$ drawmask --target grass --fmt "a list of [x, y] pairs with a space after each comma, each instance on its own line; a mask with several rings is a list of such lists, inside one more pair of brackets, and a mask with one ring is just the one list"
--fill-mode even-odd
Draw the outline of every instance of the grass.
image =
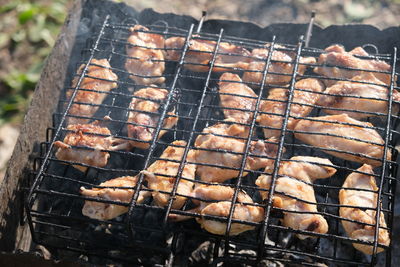
[[17, 1], [11, 1], [7, 4], [0, 6], [0, 65], [2, 66], [0, 70], [0, 125], [6, 122], [20, 123], [25, 112], [36, 84], [39, 79], [44, 60], [51, 50], [65, 18], [67, 11], [66, 0], [47, 1], [43, 0], [35, 1], [19, 0]]

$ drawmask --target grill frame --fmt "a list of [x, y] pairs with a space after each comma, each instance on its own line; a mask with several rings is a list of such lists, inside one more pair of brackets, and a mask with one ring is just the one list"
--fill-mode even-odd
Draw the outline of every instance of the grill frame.
[[[45, 144], [47, 147], [45, 150], [44, 155], [41, 160], [45, 163], [43, 164], [42, 162], [41, 166], [38, 171], [37, 177], [40, 177], [41, 173], [43, 173], [44, 169], [45, 169], [45, 165], [44, 165], [49, 158], [51, 154], [52, 148], [52, 146], [57, 137], [57, 136], [60, 132], [61, 127], [62, 124], [58, 124], [60, 127], [54, 127], [56, 131], [53, 135], [52, 133], [51, 136], [53, 136], [52, 141]], [[38, 184], [42, 182], [40, 179], [35, 179], [35, 181], [32, 187], [32, 189], [28, 198], [30, 200], [32, 200], [33, 195], [32, 195], [35, 189], [38, 185]], [[132, 217], [133, 215], [132, 210], [133, 212], [133, 205], [134, 207], [139, 192], [137, 190], [129, 212], [128, 217]], [[28, 220], [32, 230], [33, 228], [33, 236], [35, 237], [34, 232], [35, 234], [34, 228], [32, 223], [32, 219], [30, 215], [31, 211], [32, 211], [30, 207], [27, 207], [28, 213]], [[237, 180], [236, 184], [235, 197], [236, 199], [237, 195], [239, 186], [240, 186], [241, 176], [243, 173], [243, 168], [241, 168], [241, 174]], [[174, 187], [174, 191], [172, 193], [173, 197], [176, 192], [177, 184], [179, 181], [182, 171], [182, 164], [180, 164], [180, 173]], [[277, 180], [276, 179], [277, 171], [277, 166], [279, 166], [280, 165], [276, 164], [274, 170], [274, 172], [273, 181]], [[232, 221], [232, 212], [233, 208], [232, 207], [228, 222], [228, 228], [229, 228]], [[288, 109], [287, 107], [285, 114], [285, 125], [287, 121], [289, 114], [289, 107]], [[228, 236], [224, 237], [228, 240], [225, 244], [225, 248], [228, 248], [229, 244], [229, 241]], [[280, 142], [280, 146], [282, 149], [284, 139], [283, 135]], [[81, 81], [85, 72], [87, 69], [88, 65], [86, 65], [85, 70], [84, 70], [80, 80]], [[161, 123], [159, 123], [157, 127], [157, 131], [160, 131], [161, 127]], [[141, 177], [139, 183], [139, 187], [141, 186], [143, 181], [143, 177]], [[167, 209], [170, 210], [171, 208], [172, 200], [171, 198], [169, 205]], [[169, 99], [172, 100], [172, 91], [174, 90], [171, 90], [169, 95]], [[67, 111], [64, 112], [66, 113], [62, 116], [61, 121], [62, 122], [65, 118]], [[294, 80], [292, 80], [291, 86], [291, 90], [293, 90]], [[138, 227], [132, 225], [129, 227], [132, 231], [133, 228]], [[381, 177], [385, 179], [385, 174], [383, 171]], [[391, 90], [393, 90], [394, 86], [393, 81], [391, 85]], [[384, 179], [381, 179], [381, 184], [380, 188], [382, 188], [382, 186]], [[376, 239], [374, 244], [375, 250], [377, 244]], [[187, 154], [188, 148], [187, 146], [185, 149], [185, 153]], [[149, 153], [148, 160], [150, 160], [151, 155], [150, 157], [151, 152], [150, 151]], [[164, 117], [167, 110], [168, 109], [164, 109]], [[229, 260], [229, 257], [225, 257], [224, 260]], [[254, 127], [254, 120], [253, 118], [252, 127]], [[134, 220], [128, 220], [131, 224]], [[393, 77], [395, 70], [393, 70], [392, 77], [393, 79]], [[166, 218], [167, 218], [168, 213], [167, 211], [165, 218]], [[271, 204], [271, 199], [270, 197], [269, 204]], [[387, 123], [390, 124], [390, 118]], [[181, 59], [180, 65], [182, 65], [182, 61]], [[70, 100], [69, 106], [71, 106], [71, 102]], [[388, 136], [387, 134], [386, 140], [388, 140]], [[244, 162], [245, 161], [245, 157], [244, 156], [243, 162]], [[213, 56], [215, 60], [215, 53]], [[209, 75], [212, 74], [210, 70]], [[390, 110], [391, 109], [391, 105], [389, 105]], [[386, 145], [385, 147], [385, 154], [386, 152]], [[290, 104], [286, 106], [288, 107], [291, 105]], [[249, 142], [250, 138], [246, 141]], [[58, 119], [53, 120], [56, 122], [57, 120]], [[390, 252], [390, 249], [386, 250]], [[192, 30], [193, 28], [195, 26], [192, 26]], [[222, 35], [221, 33], [220, 37], [220, 39]], [[79, 86], [79, 82], [78, 84], [77, 88]], [[270, 57], [267, 59], [270, 60]], [[258, 95], [261, 97], [261, 94]], [[395, 61], [396, 57], [394, 57]], [[297, 57], [297, 61], [298, 63], [298, 59]], [[210, 79], [209, 77], [206, 79]], [[110, 202], [108, 203], [112, 203], [114, 202]], [[270, 205], [266, 207], [270, 207]], [[379, 217], [379, 213], [378, 211], [378, 215]], [[37, 239], [34, 241], [38, 241]], [[371, 260], [372, 264], [373, 260]], [[86, 61], [89, 62], [90, 60]], [[289, 103], [291, 103], [290, 100]], [[389, 103], [391, 103], [390, 100]], [[265, 70], [267, 69], [266, 67]], [[184, 159], [183, 162], [185, 161]], [[151, 147], [150, 150], [151, 151]], [[243, 163], [242, 164], [243, 167]]]

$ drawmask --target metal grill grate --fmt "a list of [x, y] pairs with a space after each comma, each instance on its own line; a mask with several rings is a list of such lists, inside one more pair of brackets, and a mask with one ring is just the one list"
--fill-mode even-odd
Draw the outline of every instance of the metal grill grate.
[[[255, 202], [244, 204], [265, 208], [264, 220], [259, 223], [233, 218], [235, 206], [231, 204], [228, 217], [220, 217], [189, 212], [190, 201], [180, 210], [172, 208], [173, 201], [177, 196], [194, 197], [179, 194], [177, 190], [179, 181], [187, 179], [181, 176], [186, 164], [208, 165], [188, 161], [187, 157], [190, 150], [197, 149], [193, 144], [204, 128], [219, 123], [224, 123], [217, 85], [221, 72], [213, 71], [218, 67], [217, 57], [221, 55], [233, 55], [219, 52], [220, 43], [226, 42], [249, 49], [262, 48], [266, 42], [229, 36], [225, 36], [223, 29], [218, 34], [202, 33], [200, 24], [196, 33], [192, 24], [188, 30], [170, 26], [162, 22], [146, 25], [151, 31], [167, 38], [174, 36], [184, 37], [185, 41], [179, 61], [165, 61], [165, 86], [155, 87], [168, 90], [168, 94], [158, 110], [159, 119], [148, 149], [136, 149], [129, 151], [101, 150], [112, 154], [106, 167], [94, 167], [83, 163], [64, 161], [56, 158], [54, 142], [62, 140], [68, 132], [65, 121], [71, 117], [86, 118], [69, 114], [72, 104], [99, 106], [98, 111], [90, 119], [99, 121], [110, 129], [114, 138], [132, 141], [141, 141], [128, 137], [126, 130], [130, 110], [128, 106], [134, 92], [143, 87], [134, 83], [129, 77], [130, 73], [123, 66], [127, 58], [126, 49], [129, 28], [138, 23], [111, 24], [107, 16], [97, 36], [90, 41], [82, 56], [84, 67], [74, 87], [65, 88], [65, 92], [72, 91], [72, 97], [61, 99], [58, 110], [54, 115], [54, 127], [48, 130], [48, 140], [43, 143], [41, 156], [37, 161], [34, 180], [27, 201], [28, 218], [34, 241], [54, 249], [70, 250], [89, 257], [89, 261], [96, 263], [125, 262], [140, 264], [195, 264], [200, 262], [217, 264], [221, 262], [252, 264], [274, 262], [289, 263], [314, 266], [319, 263], [334, 264], [375, 265], [379, 256], [389, 267], [391, 263], [391, 249], [387, 247], [383, 254], [367, 256], [352, 248], [352, 243], [373, 245], [375, 253], [379, 245], [377, 238], [379, 229], [387, 229], [391, 234], [397, 167], [397, 153], [394, 148], [398, 133], [396, 129], [398, 116], [393, 112], [393, 91], [398, 89], [396, 82], [397, 51], [395, 47], [392, 55], [374, 55], [368, 58], [384, 60], [390, 63], [393, 72], [386, 72], [391, 78], [388, 104], [388, 114], [376, 113], [385, 119], [371, 117], [372, 127], [384, 138], [382, 166], [374, 169], [379, 189], [377, 193], [380, 203], [375, 210], [377, 223], [382, 211], [388, 223], [387, 227], [370, 224], [375, 230], [375, 237], [372, 243], [348, 237], [342, 228], [340, 221], [338, 195], [345, 177], [352, 172], [356, 172], [359, 165], [324, 153], [330, 149], [318, 148], [302, 143], [292, 136], [296, 131], [287, 128], [294, 95], [295, 88], [295, 81], [300, 78], [313, 78], [339, 80], [316, 75], [309, 69], [319, 65], [300, 63], [300, 56], [319, 56], [323, 50], [306, 47], [302, 36], [296, 46], [276, 43], [275, 38], [269, 43], [270, 47], [263, 70], [258, 71], [263, 77], [260, 83], [247, 82], [257, 93], [256, 108], [265, 99], [271, 88], [287, 88], [288, 98], [283, 119], [280, 138], [276, 143], [278, 150], [272, 173], [271, 189], [266, 200], [261, 200], [260, 193], [268, 190], [257, 187], [253, 181], [265, 171], [245, 169], [248, 156], [261, 157], [250, 153], [250, 142], [262, 138], [262, 130], [269, 127], [256, 124], [257, 115], [265, 113], [258, 108], [247, 112], [254, 113], [250, 123], [236, 123], [250, 128], [246, 138], [230, 137], [242, 140], [245, 144], [240, 167], [217, 166], [223, 169], [240, 171], [238, 177], [223, 184], [234, 189], [232, 203], [239, 203], [238, 196], [243, 189], [251, 196]], [[318, 213], [328, 220], [329, 232], [325, 234], [287, 228], [280, 221], [283, 212], [295, 212], [272, 206], [280, 163], [296, 155], [318, 156], [331, 159], [337, 171], [334, 177], [311, 184], [316, 192]], [[161, 192], [171, 196], [166, 207], [158, 207], [149, 200], [138, 204], [139, 193], [152, 190], [145, 188], [144, 175], [140, 171], [148, 168], [174, 140], [187, 140], [172, 192]], [[90, 91], [79, 87], [83, 79], [89, 77], [87, 73], [92, 59], [107, 58], [111, 65], [111, 70], [118, 75], [117, 88], [109, 92], [101, 105], [73, 101], [78, 91]], [[100, 183], [119, 176], [140, 174], [131, 203], [86, 197], [79, 194], [79, 187], [98, 188]], [[84, 200], [120, 205], [130, 208], [126, 214], [110, 221], [99, 221], [83, 216], [81, 212]], [[171, 213], [226, 222], [225, 236], [214, 235], [202, 230], [194, 220], [176, 223], [167, 221]], [[216, 41], [216, 45], [207, 64], [188, 63], [189, 42], [196, 39]], [[294, 52], [293, 71], [289, 74], [271, 72], [268, 67], [280, 61], [272, 59], [273, 51]], [[291, 77], [289, 86], [271, 86], [263, 81], [271, 74]], [[256, 226], [255, 230], [246, 232], [238, 236], [228, 235], [233, 223]], [[163, 123], [173, 108], [179, 120], [173, 129], [164, 128]], [[323, 114], [322, 107], [310, 103], [313, 110], [308, 120]], [[201, 73], [189, 71], [189, 64], [207, 67], [208, 71]], [[294, 234], [305, 234], [316, 238], [301, 241]], [[224, 67], [230, 72], [243, 73], [243, 69]], [[303, 74], [298, 72], [299, 65], [310, 68]], [[72, 165], [88, 167], [85, 172], [78, 171]], [[163, 130], [168, 132], [158, 141], [155, 137]], [[392, 160], [386, 159], [389, 149], [393, 154]], [[196, 179], [195, 184], [211, 184]], [[348, 70], [360, 70], [342, 67]]]

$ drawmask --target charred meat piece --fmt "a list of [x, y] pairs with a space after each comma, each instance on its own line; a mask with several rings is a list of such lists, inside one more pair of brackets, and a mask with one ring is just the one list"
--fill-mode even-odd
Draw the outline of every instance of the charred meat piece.
[[131, 74], [129, 77], [139, 85], [161, 84], [166, 80], [162, 76], [165, 69], [164, 55], [162, 50], [164, 49], [164, 38], [161, 34], [147, 33], [149, 29], [141, 25], [137, 25], [130, 28], [130, 35], [127, 41], [129, 43], [126, 48], [127, 58], [125, 63], [125, 67]]
[[[289, 83], [291, 81], [292, 75], [294, 68], [294, 62], [296, 54], [293, 52], [277, 50], [274, 50], [271, 57], [271, 62], [268, 69], [268, 73], [266, 77], [265, 83], [269, 85], [281, 85]], [[258, 87], [261, 84], [263, 76], [264, 69], [266, 68], [266, 62], [270, 51], [268, 43], [264, 48], [259, 48], [253, 49], [251, 54], [252, 58], [248, 66], [249, 71], [245, 72], [243, 77], [243, 81], [250, 83], [258, 83], [250, 86]], [[298, 70], [297, 72], [302, 76], [307, 68], [306, 64], [312, 64], [316, 63], [315, 58], [311, 57], [300, 57], [299, 61]], [[274, 47], [277, 49], [282, 49], [285, 47], [278, 45]], [[271, 74], [271, 72], [282, 74], [287, 74], [285, 75]]]
[[[235, 168], [240, 169], [244, 151], [245, 149], [245, 140], [237, 138], [243, 134], [241, 131], [235, 133], [237, 137], [230, 135], [230, 131], [238, 127], [231, 126], [226, 128], [227, 132], [220, 136], [222, 129], [214, 126], [203, 130], [203, 133], [198, 136], [195, 142], [195, 159], [196, 163], [215, 165], [217, 166], [213, 166], [197, 165], [197, 175], [199, 175], [201, 180], [209, 182], [223, 182], [228, 179], [235, 178], [239, 175], [239, 171], [227, 168]], [[274, 137], [266, 141], [259, 140], [257, 141], [251, 141], [249, 154], [246, 160], [245, 169], [250, 170], [256, 170], [267, 166], [273, 164], [274, 160], [272, 158], [276, 156], [278, 146]], [[245, 171], [243, 175], [248, 175]], [[212, 132], [217, 129], [216, 133]]]
[[[320, 92], [324, 91], [324, 86], [322, 82], [317, 79], [310, 78], [306, 79], [300, 80], [295, 83], [295, 87], [293, 93], [292, 103], [290, 107], [290, 117], [288, 118], [287, 129], [292, 130], [298, 121], [295, 117], [305, 117], [312, 111], [313, 107], [309, 105], [314, 105], [320, 96]], [[277, 88], [270, 90], [267, 100], [261, 101], [260, 107], [260, 111], [266, 113], [262, 113], [257, 117], [257, 121], [260, 125], [274, 128], [281, 129], [283, 123], [285, 111], [287, 104], [289, 89]], [[265, 138], [274, 137], [279, 137], [281, 132], [280, 130], [276, 130], [263, 128]], [[278, 115], [271, 115], [276, 114]]]
[[[362, 122], [351, 118], [346, 114], [334, 115], [310, 118], [300, 120], [295, 127], [295, 137], [304, 142], [319, 148], [325, 148], [324, 152], [343, 159], [363, 163], [367, 163], [375, 166], [379, 166], [383, 163], [380, 161], [383, 157], [384, 147], [384, 141], [377, 131], [370, 128], [374, 126], [367, 122]], [[390, 160], [391, 156], [390, 150], [387, 154], [387, 159]]]
[[[70, 117], [67, 118], [67, 124], [88, 123], [96, 112], [108, 93], [112, 89], [117, 87], [118, 76], [111, 70], [111, 67], [107, 59], [92, 59], [85, 76], [82, 81], [73, 101], [74, 101], [69, 110], [68, 114], [74, 116], [81, 116], [86, 118]], [[83, 63], [76, 72], [78, 76], [74, 78], [72, 85], [73, 89], [77, 85], [79, 78], [85, 66]], [[66, 94], [67, 100], [69, 100], [73, 94], [73, 90], [68, 90]]]
[[[390, 72], [391, 68], [389, 64], [383, 61], [374, 59], [362, 59], [355, 56], [370, 56], [362, 47], [357, 47], [349, 52], [345, 51], [344, 47], [337, 45], [332, 45], [325, 49], [325, 53], [321, 54], [318, 59], [318, 64], [322, 65], [315, 68], [314, 71], [319, 74], [330, 78], [351, 79], [356, 76], [360, 75], [369, 71], [383, 71]], [[390, 74], [371, 72], [369, 72], [386, 85], [390, 85], [391, 76]], [[324, 80], [324, 82], [328, 87], [336, 83], [336, 80]], [[363, 70], [351, 70], [340, 68], [338, 67], [354, 68]]]
[[219, 95], [225, 118], [230, 119], [239, 123], [248, 123], [252, 120], [255, 107], [257, 99], [256, 100], [257, 96], [252, 89], [245, 85], [237, 74], [228, 73], [224, 73], [220, 78], [219, 83]]
[[[318, 105], [327, 107], [324, 111], [329, 114], [338, 114], [345, 113], [355, 119], [362, 119], [379, 115], [366, 113], [366, 112], [381, 113], [387, 113], [388, 109], [388, 86], [377, 78], [371, 73], [365, 73], [365, 72], [352, 78], [355, 82], [349, 81], [339, 81], [330, 87], [327, 88], [325, 92], [328, 95], [321, 95], [317, 103]], [[400, 94], [397, 90], [393, 90], [393, 101], [400, 101]], [[362, 82], [375, 83], [373, 84], [358, 83]], [[398, 110], [398, 105], [396, 105], [394, 109]], [[347, 109], [345, 110], [334, 110], [336, 109]], [[328, 109], [330, 108], [336, 108], [334, 109]], [[353, 112], [349, 110], [355, 110]]]
[[[364, 165], [351, 174], [347, 177], [339, 194], [340, 205], [344, 205], [339, 210], [340, 217], [357, 222], [342, 220], [342, 224], [348, 236], [354, 239], [370, 242], [374, 242], [375, 232], [375, 226], [368, 225], [360, 223], [376, 224], [376, 209], [379, 202], [378, 197], [378, 188], [376, 184], [372, 167], [370, 165], [364, 164]], [[383, 213], [381, 211], [379, 223], [379, 228], [377, 240], [380, 245], [389, 246], [390, 242], [389, 234], [387, 230], [380, 227], [387, 227]], [[373, 254], [373, 246], [357, 243], [353, 243], [353, 246], [358, 250], [370, 255]], [[384, 249], [380, 247], [377, 248], [377, 253], [381, 253]], [[360, 191], [356, 189], [364, 189], [364, 191]], [[352, 207], [344, 207], [346, 206], [354, 206]]]
[[[180, 163], [178, 162], [182, 161], [185, 148], [187, 142], [178, 140], [173, 142], [172, 145], [168, 146], [161, 155], [159, 160], [157, 160], [149, 167], [145, 171], [141, 171], [145, 174], [148, 183], [148, 187], [153, 190], [152, 194], [155, 202], [159, 206], [165, 206], [168, 204], [172, 190], [176, 181]], [[176, 193], [178, 194], [173, 201], [172, 208], [177, 209], [181, 208], [184, 204], [187, 198], [183, 196], [190, 196], [192, 191], [195, 174], [196, 166], [192, 164], [185, 163], [183, 167], [182, 177], [180, 178]], [[193, 157], [193, 151], [189, 150], [186, 161], [190, 162], [194, 162]]]
[[[137, 140], [131, 140], [131, 145], [138, 148], [147, 149], [154, 136], [155, 132], [160, 116], [158, 116], [160, 105], [167, 97], [168, 91], [164, 89], [149, 87], [138, 90], [134, 94], [130, 106], [131, 111], [129, 113], [127, 130], [128, 128], [128, 136]], [[168, 129], [172, 128], [178, 122], [178, 117], [174, 117], [175, 113], [176, 112], [172, 111], [167, 113], [162, 126], [163, 128]], [[166, 130], [161, 130], [158, 137], [161, 138], [166, 132]]]
[[[91, 189], [87, 189], [83, 187], [80, 188], [80, 193], [84, 196], [126, 203], [130, 202], [136, 190], [135, 187], [137, 183], [137, 176], [134, 177], [130, 176], [124, 176], [109, 180], [100, 184], [99, 186]], [[127, 212], [128, 210], [128, 206], [86, 200], [82, 210], [82, 214], [93, 219], [104, 220], [110, 220], [119, 216]], [[140, 191], [137, 203], [142, 203], [146, 198], [150, 196], [150, 192], [146, 191]]]
[[[208, 215], [221, 217], [226, 219], [229, 215], [230, 210], [234, 193], [234, 189], [230, 187], [221, 185], [203, 185], [196, 188], [193, 192], [194, 202], [199, 205], [194, 209], [188, 211], [193, 212], [203, 216]], [[250, 204], [254, 203], [250, 196], [243, 191], [239, 192], [232, 219], [250, 222], [259, 222], [263, 220], [264, 214], [264, 208]], [[209, 219], [202, 217], [196, 217], [197, 222], [208, 232], [219, 235], [224, 235], [226, 231], [226, 222]], [[237, 235], [246, 231], [253, 230], [254, 226], [241, 223], [232, 223], [229, 235]], [[189, 219], [192, 217], [173, 214], [170, 214], [170, 220], [179, 221]]]
[[[280, 165], [276, 182], [275, 192], [273, 196], [273, 205], [284, 210], [283, 224], [293, 229], [310, 231], [323, 234], [328, 232], [328, 225], [325, 219], [320, 215], [314, 213], [318, 212], [316, 202], [313, 186], [311, 184], [317, 179], [328, 178], [332, 176], [336, 173], [336, 169], [332, 167], [332, 163], [327, 159], [315, 157], [301, 156], [296, 156], [287, 161], [283, 161]], [[256, 185], [267, 190], [271, 189], [272, 175], [262, 175], [256, 181]], [[272, 174], [273, 167], [268, 166], [264, 172]], [[268, 197], [268, 192], [260, 192], [264, 200]], [[300, 234], [296, 235], [301, 239], [309, 238], [310, 236]]]
[[[209, 65], [213, 57], [217, 42], [208, 40], [197, 39], [195, 35], [194, 38], [189, 41], [189, 47], [185, 57], [185, 68], [197, 72], [204, 72], [208, 71], [210, 67]], [[221, 42], [219, 45], [213, 69], [212, 71], [219, 72], [232, 70], [232, 68], [247, 69], [250, 52], [242, 47], [225, 42]], [[172, 37], [165, 40], [165, 58], [172, 61], [179, 61], [183, 50], [185, 42], [185, 37]]]

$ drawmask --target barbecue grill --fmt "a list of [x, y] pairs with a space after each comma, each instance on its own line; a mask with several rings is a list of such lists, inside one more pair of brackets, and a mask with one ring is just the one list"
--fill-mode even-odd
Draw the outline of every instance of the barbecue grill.
[[[56, 257], [90, 262], [96, 264], [159, 265], [183, 265], [218, 264], [276, 266], [280, 264], [313, 266], [318, 265], [392, 265], [392, 246], [396, 246], [393, 234], [393, 225], [397, 168], [397, 153], [394, 148], [398, 138], [398, 116], [394, 112], [393, 90], [397, 90], [397, 62], [398, 28], [381, 31], [367, 25], [337, 26], [322, 29], [312, 23], [303, 25], [287, 24], [272, 25], [263, 29], [251, 23], [202, 19], [198, 21], [193, 18], [145, 10], [139, 13], [126, 5], [104, 2], [110, 8], [98, 9], [99, 13], [92, 15], [92, 8], [99, 5], [88, 0], [83, 8], [81, 24], [87, 27], [79, 27], [59, 103], [53, 114], [52, 126], [47, 129], [45, 141], [41, 143], [24, 196], [27, 221], [34, 243], [43, 245]], [[387, 228], [374, 223], [375, 237], [372, 243], [348, 237], [341, 225], [338, 196], [345, 177], [357, 169], [360, 165], [324, 153], [327, 149], [316, 148], [301, 142], [293, 136], [295, 131], [287, 128], [295, 88], [297, 78], [323, 78], [310, 69], [319, 65], [300, 63], [300, 56], [318, 57], [328, 45], [339, 43], [348, 48], [363, 46], [371, 54], [370, 58], [386, 61], [392, 68], [388, 102], [388, 113], [368, 120], [384, 140], [382, 166], [374, 169], [379, 189], [377, 193], [380, 205], [375, 209], [378, 223], [382, 211], [387, 223]], [[245, 190], [254, 200], [253, 206], [265, 208], [264, 219], [260, 223], [233, 219], [234, 204], [226, 217], [203, 215], [203, 217], [226, 223], [226, 235], [215, 235], [203, 230], [195, 220], [174, 223], [167, 220], [170, 214], [189, 215], [198, 218], [202, 216], [189, 211], [190, 201], [181, 209], [172, 208], [173, 200], [178, 196], [177, 189], [185, 164], [192, 163], [187, 160], [188, 151], [195, 148], [193, 142], [204, 128], [225, 121], [220, 104], [217, 81], [222, 73], [213, 71], [218, 66], [219, 46], [223, 41], [249, 49], [261, 48], [268, 42], [270, 49], [264, 69], [259, 71], [263, 78], [259, 83], [246, 83], [256, 91], [256, 107], [265, 99], [270, 89], [280, 87], [266, 84], [263, 79], [271, 74], [291, 77], [289, 85], [280, 86], [288, 90], [288, 99], [283, 118], [280, 137], [276, 143], [278, 150], [273, 169], [271, 187], [268, 198], [263, 202], [259, 193], [267, 191], [256, 186], [254, 182], [265, 171], [245, 169], [247, 157], [252, 156], [249, 142], [263, 138], [262, 131], [265, 127], [256, 123], [256, 116], [264, 112], [254, 108], [252, 122], [241, 124], [249, 127], [249, 135], [242, 140], [246, 143], [240, 168], [222, 166], [217, 167], [238, 170], [239, 176], [223, 184], [235, 189], [232, 203], [238, 203], [238, 193]], [[111, 156], [105, 167], [94, 167], [82, 163], [62, 160], [55, 156], [55, 141], [64, 139], [67, 133], [66, 120], [70, 117], [80, 117], [68, 113], [73, 104], [94, 105], [100, 107], [91, 119], [111, 128], [112, 136], [123, 140], [138, 141], [127, 135], [129, 106], [133, 93], [143, 87], [130, 79], [124, 63], [128, 56], [126, 50], [129, 28], [139, 24], [166, 38], [176, 36], [185, 37], [185, 44], [180, 51], [182, 57], [177, 61], [166, 61], [165, 84], [156, 87], [168, 90], [168, 97], [160, 103], [159, 117], [154, 136], [165, 130], [166, 134], [159, 139], [153, 137], [148, 149], [134, 149], [130, 151], [107, 151]], [[273, 206], [273, 197], [280, 163], [296, 155], [318, 156], [331, 159], [337, 172], [333, 178], [318, 181], [313, 185], [317, 200], [318, 212], [328, 220], [329, 232], [325, 234], [288, 228], [280, 223], [284, 210]], [[170, 196], [167, 207], [159, 207], [149, 199], [141, 204], [137, 202], [140, 191], [152, 191], [144, 187], [145, 177], [140, 171], [148, 168], [175, 139], [187, 141], [172, 192], [161, 192]], [[74, 97], [78, 91], [88, 91], [80, 86], [93, 59], [107, 58], [111, 65], [111, 70], [118, 75], [118, 87], [110, 91], [101, 105], [74, 102]], [[79, 187], [99, 187], [100, 183], [116, 177], [140, 174], [131, 203], [87, 197], [79, 194]], [[196, 39], [216, 41], [216, 46], [209, 62], [203, 64], [209, 71], [200, 73], [191, 71], [188, 66], [203, 63], [190, 63], [187, 58], [190, 40]], [[82, 206], [85, 200], [124, 206], [130, 210], [114, 220], [101, 221], [82, 216]], [[293, 72], [289, 74], [269, 72], [269, 66], [277, 61], [272, 59], [273, 50], [294, 53]], [[368, 256], [352, 248], [352, 243], [372, 245], [375, 253], [380, 246], [386, 250], [382, 253]], [[234, 223], [256, 226], [254, 230], [235, 236], [227, 234]], [[378, 243], [378, 229], [387, 229], [391, 237], [391, 245], [386, 247]], [[173, 129], [163, 128], [163, 121], [169, 116], [179, 116], [179, 121]], [[310, 118], [324, 115], [320, 106], [310, 104], [313, 108]], [[295, 234], [311, 235], [313, 239], [299, 240]], [[300, 65], [306, 65], [308, 69], [303, 75], [297, 71]], [[227, 71], [242, 74], [242, 69], [225, 67]], [[73, 165], [87, 167], [85, 172], [78, 171]], [[77, 70], [81, 64], [85, 64], [82, 73], [78, 75]], [[76, 76], [79, 81], [71, 88], [71, 82]], [[196, 185], [211, 183], [195, 180]], [[386, 157], [390, 151], [393, 155], [389, 161]], [[72, 98], [66, 98], [67, 92], [72, 92]], [[169, 114], [174, 109], [175, 115]]]

